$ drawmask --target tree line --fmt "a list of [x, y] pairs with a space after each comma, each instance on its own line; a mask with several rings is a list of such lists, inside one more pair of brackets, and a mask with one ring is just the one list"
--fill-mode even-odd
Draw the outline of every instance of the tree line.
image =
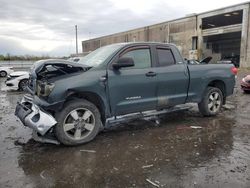
[[0, 53], [0, 61], [16, 61], [14, 60], [22, 61], [35, 61], [45, 59], [50, 59], [51, 57], [47, 55], [40, 56], [28, 55], [9, 55], [11, 54], [1, 55]]

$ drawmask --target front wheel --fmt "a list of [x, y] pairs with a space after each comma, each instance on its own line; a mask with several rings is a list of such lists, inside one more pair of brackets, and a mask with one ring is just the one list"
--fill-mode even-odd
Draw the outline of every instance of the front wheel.
[[7, 72], [5, 71], [0, 71], [0, 77], [6, 77], [7, 76]]
[[221, 90], [218, 88], [212, 87], [208, 87], [205, 92], [204, 96], [202, 100], [198, 105], [200, 113], [205, 116], [214, 116], [218, 114], [222, 106], [223, 102], [223, 96]]
[[67, 102], [62, 111], [58, 112], [55, 116], [58, 122], [55, 128], [55, 134], [59, 141], [65, 145], [77, 145], [89, 142], [89, 141], [93, 140], [98, 133], [102, 126], [102, 123], [100, 113], [96, 106], [88, 101], [83, 99], [75, 99], [77, 100]]

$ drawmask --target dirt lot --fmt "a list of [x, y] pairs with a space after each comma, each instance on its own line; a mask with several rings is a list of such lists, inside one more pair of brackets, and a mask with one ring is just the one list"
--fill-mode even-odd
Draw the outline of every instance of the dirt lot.
[[[15, 103], [22, 98], [23, 93], [5, 91], [4, 84], [4, 79], [0, 78], [0, 187], [228, 187], [250, 187], [250, 95], [243, 94], [240, 90], [238, 84], [234, 96], [229, 98], [227, 107], [217, 117], [209, 118], [200, 117], [196, 106], [187, 112], [176, 113], [160, 119], [162, 123], [158, 125], [151, 121], [140, 120], [109, 129], [102, 133], [92, 143], [76, 147], [68, 147], [37, 143], [31, 139], [31, 129], [23, 127], [14, 115]], [[239, 81], [246, 72], [240, 72], [238, 80]]]

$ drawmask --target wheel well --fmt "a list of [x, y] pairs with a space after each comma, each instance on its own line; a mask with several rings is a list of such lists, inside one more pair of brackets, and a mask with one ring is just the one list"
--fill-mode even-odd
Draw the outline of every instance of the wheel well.
[[24, 78], [19, 81], [28, 80], [30, 80], [28, 78]]
[[226, 87], [224, 82], [220, 80], [215, 80], [211, 82], [207, 85], [211, 87], [215, 87], [219, 89], [220, 89], [223, 95], [223, 104], [227, 103], [226, 102]]
[[20, 80], [18, 84], [18, 87], [22, 81], [27, 80], [28, 82], [28, 79], [26, 78], [24, 78]]
[[66, 99], [65, 103], [71, 100], [78, 99], [84, 99], [94, 104], [98, 109], [101, 115], [102, 122], [104, 123], [106, 118], [105, 107], [105, 106], [102, 100], [97, 94], [90, 92], [85, 92], [83, 93], [76, 93], [69, 95]]

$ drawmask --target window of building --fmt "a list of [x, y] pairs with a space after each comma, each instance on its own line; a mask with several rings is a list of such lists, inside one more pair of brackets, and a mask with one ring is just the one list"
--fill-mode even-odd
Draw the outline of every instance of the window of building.
[[198, 38], [197, 36], [193, 37], [192, 38], [192, 50], [197, 50]]

